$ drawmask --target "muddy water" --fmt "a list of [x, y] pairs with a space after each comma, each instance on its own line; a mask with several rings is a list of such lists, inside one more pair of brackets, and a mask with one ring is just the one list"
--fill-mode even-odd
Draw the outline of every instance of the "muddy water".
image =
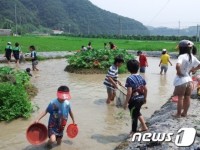
[[[79, 127], [79, 135], [74, 139], [70, 139], [64, 134], [62, 146], [57, 147], [53, 147], [53, 150], [66, 150], [64, 149], [73, 150], [110, 150], [115, 148], [127, 135], [131, 128], [131, 123], [128, 110], [124, 111], [123, 109], [117, 108], [116, 109], [115, 104], [106, 105], [105, 101], [106, 97], [106, 90], [102, 83], [104, 79], [105, 75], [80, 75], [63, 72], [67, 62], [63, 59], [58, 60], [49, 60], [40, 62], [39, 66], [40, 72], [33, 72], [32, 83], [38, 87], [39, 91], [38, 95], [33, 99], [33, 103], [37, 104], [40, 108], [39, 111], [35, 112], [30, 119], [26, 120], [20, 119], [7, 123], [1, 122], [0, 127], [1, 131], [0, 136], [0, 149], [5, 150], [41, 150], [45, 149], [45, 145], [38, 146], [36, 147], [29, 144], [26, 139], [25, 133], [27, 128], [39, 114], [45, 109], [48, 104], [56, 95], [57, 88], [61, 85], [68, 85], [70, 88], [72, 97], [71, 104], [75, 116], [75, 120]], [[145, 117], [149, 117], [156, 110], [160, 108], [167, 100], [172, 93], [173, 89], [172, 81], [175, 75], [175, 66], [169, 68], [167, 75], [159, 75], [159, 58], [148, 58], [149, 62], [149, 66], [145, 75], [143, 75], [147, 81], [148, 89], [148, 98], [146, 106], [149, 109], [142, 109], [142, 113]], [[119, 75], [119, 79], [124, 83], [128, 74]], [[31, 66], [29, 62], [21, 65], [20, 68], [24, 69]], [[48, 115], [41, 120], [41, 122], [47, 125]], [[67, 122], [71, 124], [71, 119]], [[172, 60], [174, 65], [176, 61]], [[13, 63], [11, 66], [15, 66]]]

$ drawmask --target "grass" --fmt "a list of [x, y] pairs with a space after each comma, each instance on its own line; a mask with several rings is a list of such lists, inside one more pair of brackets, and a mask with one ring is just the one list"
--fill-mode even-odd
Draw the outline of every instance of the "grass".
[[105, 43], [112, 41], [118, 48], [132, 50], [150, 50], [148, 51], [156, 50], [160, 50], [164, 48], [165, 48], [169, 51], [175, 51], [176, 46], [178, 42], [168, 41], [145, 41], [131, 40], [111, 39], [91, 38], [68, 37], [62, 36], [21, 36], [17, 37], [9, 36], [4, 36], [0, 37], [0, 53], [4, 53], [4, 50], [7, 42], [11, 40], [13, 46], [15, 42], [19, 42], [21, 46], [22, 51], [25, 52], [29, 52], [29, 51], [28, 47], [31, 45], [35, 45], [37, 50], [37, 51], [41, 52], [50, 51], [69, 51], [80, 50], [80, 49], [82, 45], [87, 46], [88, 42], [91, 41], [94, 49], [102, 49]]

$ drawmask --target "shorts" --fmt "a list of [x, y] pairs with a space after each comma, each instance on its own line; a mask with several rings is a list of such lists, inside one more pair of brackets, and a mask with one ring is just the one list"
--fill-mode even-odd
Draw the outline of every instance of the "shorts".
[[38, 60], [34, 60], [33, 62], [32, 60], [32, 65], [34, 66], [38, 65]]
[[168, 69], [168, 65], [162, 64], [161, 67], [161, 73], [164, 69], [165, 74], [166, 73]]
[[107, 93], [110, 94], [116, 93], [116, 90], [109, 87], [107, 87]]
[[11, 55], [12, 51], [10, 50], [6, 50], [6, 51], [5, 55], [8, 61], [12, 60], [11, 59]]
[[174, 93], [173, 92], [174, 96], [190, 96], [192, 92], [192, 82], [188, 82], [186, 83], [185, 83], [181, 85], [175, 86]]
[[13, 51], [14, 58], [17, 60], [19, 60], [19, 51]]
[[147, 67], [140, 67], [140, 73], [145, 73], [145, 68]]
[[63, 131], [59, 132], [60, 133], [55, 132], [52, 128], [48, 128], [48, 135], [49, 139], [52, 135], [55, 135], [57, 140], [57, 138], [61, 138], [62, 140], [63, 135]]

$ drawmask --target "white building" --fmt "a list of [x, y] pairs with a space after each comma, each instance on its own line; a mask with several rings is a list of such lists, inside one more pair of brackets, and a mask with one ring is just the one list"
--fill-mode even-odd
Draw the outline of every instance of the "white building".
[[63, 34], [64, 32], [65, 31], [57, 30], [52, 30], [53, 32], [53, 34]]
[[11, 29], [0, 29], [0, 36], [5, 36], [12, 35], [12, 33]]

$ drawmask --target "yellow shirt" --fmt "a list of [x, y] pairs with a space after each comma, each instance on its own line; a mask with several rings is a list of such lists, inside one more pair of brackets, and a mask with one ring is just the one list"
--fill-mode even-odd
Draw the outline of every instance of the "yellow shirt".
[[168, 63], [170, 56], [167, 54], [165, 54], [161, 56], [161, 64], [169, 65], [168, 64]]

